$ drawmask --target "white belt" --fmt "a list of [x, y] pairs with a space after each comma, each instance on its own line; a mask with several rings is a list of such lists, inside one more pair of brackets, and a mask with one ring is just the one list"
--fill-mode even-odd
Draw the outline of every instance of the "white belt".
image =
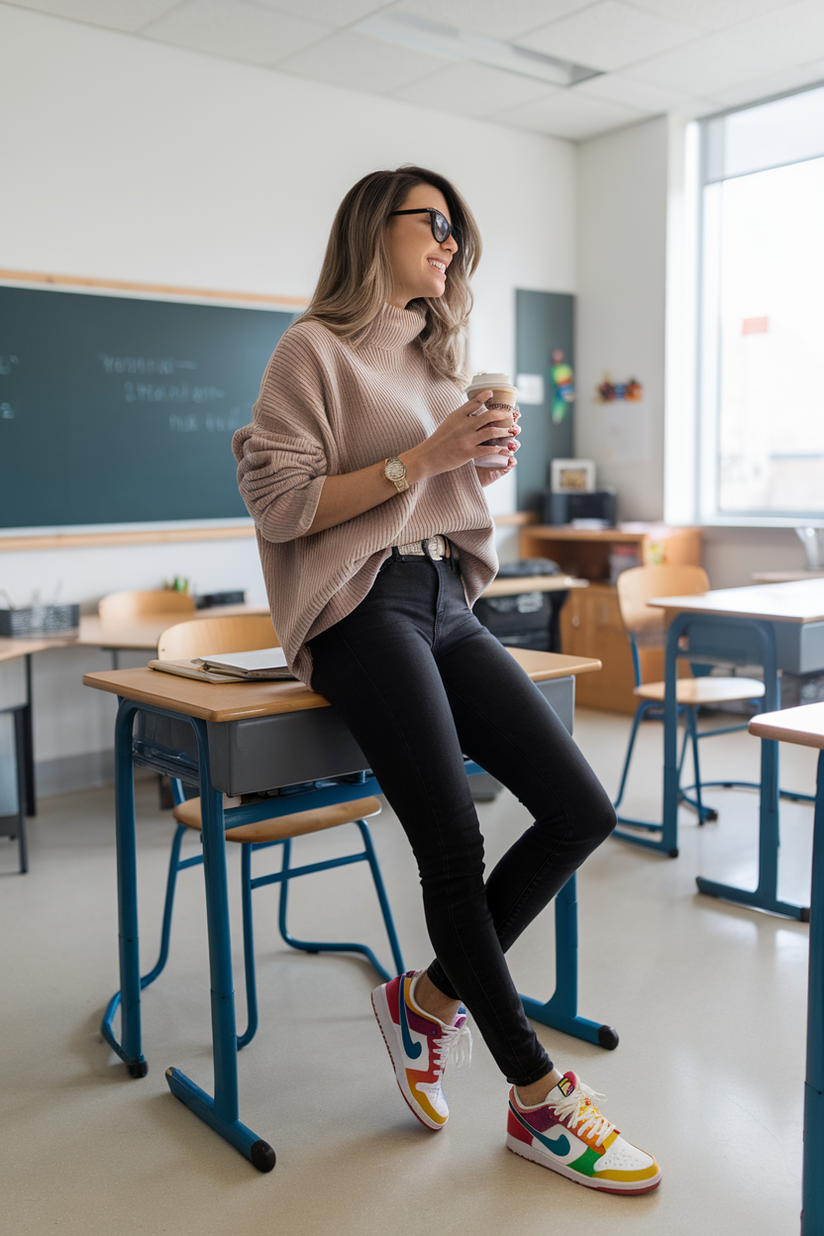
[[399, 553], [405, 556], [412, 555], [429, 556], [434, 562], [450, 557], [450, 546], [446, 536], [436, 535], [425, 540], [396, 546]]

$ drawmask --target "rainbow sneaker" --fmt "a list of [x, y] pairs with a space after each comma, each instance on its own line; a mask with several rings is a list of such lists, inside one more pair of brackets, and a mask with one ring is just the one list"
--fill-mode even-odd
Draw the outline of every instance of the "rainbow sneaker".
[[448, 1107], [441, 1088], [442, 1078], [451, 1049], [458, 1047], [454, 1060], [458, 1067], [471, 1060], [471, 1038], [463, 1005], [453, 1026], [448, 1025], [419, 1009], [414, 1003], [413, 992], [414, 983], [420, 972], [410, 971], [373, 990], [371, 996], [374, 1011], [392, 1061], [398, 1086], [411, 1111], [426, 1127], [436, 1130], [441, 1129], [449, 1117]]
[[639, 1194], [651, 1191], [660, 1184], [661, 1172], [653, 1157], [628, 1143], [592, 1102], [597, 1093], [581, 1083], [575, 1073], [566, 1073], [541, 1106], [524, 1108], [518, 1101], [514, 1086], [511, 1090], [507, 1131], [507, 1147], [515, 1153], [587, 1187], [615, 1193]]

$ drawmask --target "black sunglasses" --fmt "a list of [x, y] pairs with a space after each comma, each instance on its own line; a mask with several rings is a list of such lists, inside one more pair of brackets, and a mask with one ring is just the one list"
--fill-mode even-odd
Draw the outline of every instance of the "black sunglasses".
[[452, 235], [457, 239], [454, 228], [440, 211], [433, 208], [417, 208], [390, 212], [390, 216], [395, 215], [408, 215], [418, 213], [429, 213], [433, 238], [439, 243], [443, 243]]

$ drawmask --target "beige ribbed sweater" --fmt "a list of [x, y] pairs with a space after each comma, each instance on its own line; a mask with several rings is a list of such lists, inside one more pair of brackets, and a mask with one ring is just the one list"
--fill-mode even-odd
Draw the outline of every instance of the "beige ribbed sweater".
[[355, 348], [315, 321], [297, 322], [283, 335], [265, 371], [251, 424], [237, 431], [233, 440], [240, 492], [254, 521], [273, 621], [293, 673], [311, 686], [312, 659], [306, 642], [346, 616], [364, 599], [391, 547], [446, 533], [458, 548], [467, 600], [471, 606], [497, 572], [492, 519], [473, 463], [420, 482], [354, 519], [310, 536], [303, 535], [312, 523], [326, 476], [351, 472], [398, 454], [424, 441], [465, 398], [457, 383], [434, 376], [416, 341], [424, 323], [420, 314], [386, 305]]

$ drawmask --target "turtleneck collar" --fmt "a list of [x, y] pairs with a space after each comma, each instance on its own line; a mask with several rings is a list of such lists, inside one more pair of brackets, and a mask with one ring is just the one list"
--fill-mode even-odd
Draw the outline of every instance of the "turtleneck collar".
[[383, 350], [398, 350], [404, 348], [418, 336], [425, 326], [425, 318], [417, 311], [398, 308], [386, 303], [381, 310], [368, 326], [358, 341], [358, 346]]

